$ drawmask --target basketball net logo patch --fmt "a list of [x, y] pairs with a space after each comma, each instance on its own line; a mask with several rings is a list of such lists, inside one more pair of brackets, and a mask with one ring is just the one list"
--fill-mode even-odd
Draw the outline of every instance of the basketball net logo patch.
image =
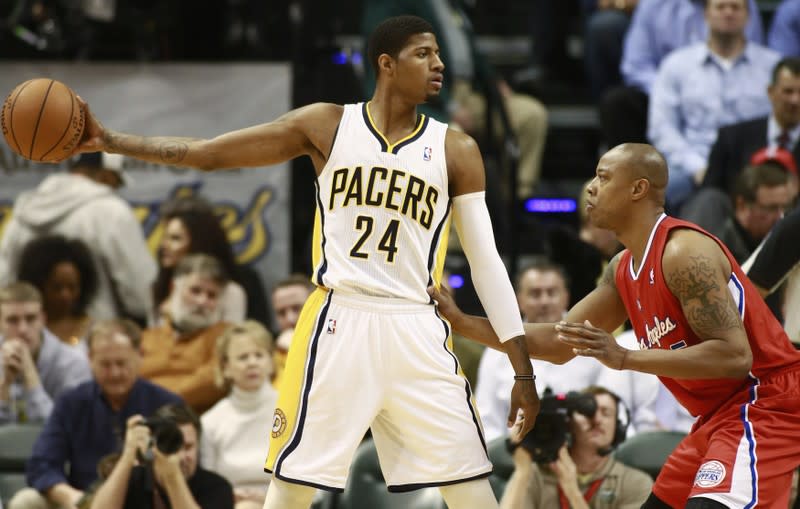
[[703, 488], [711, 488], [717, 486], [723, 482], [726, 476], [726, 471], [725, 467], [721, 462], [714, 460], [702, 464], [697, 472], [694, 483], [694, 485]]
[[272, 428], [271, 433], [272, 438], [277, 438], [283, 434], [286, 429], [287, 425], [287, 419], [284, 412], [280, 408], [276, 408], [274, 415]]
[[336, 329], [336, 320], [334, 319], [329, 319], [327, 323], [326, 332], [328, 334], [334, 334]]

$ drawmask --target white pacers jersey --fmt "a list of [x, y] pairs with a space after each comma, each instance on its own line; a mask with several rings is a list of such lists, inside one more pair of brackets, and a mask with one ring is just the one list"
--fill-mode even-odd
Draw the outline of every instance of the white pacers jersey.
[[372, 121], [367, 103], [346, 105], [332, 145], [331, 154], [317, 181], [317, 210], [314, 233], [314, 273], [312, 279], [317, 285], [344, 293], [403, 299], [423, 303], [431, 302], [425, 287], [440, 280], [445, 256], [451, 213], [445, 155], [446, 125], [420, 113], [413, 133], [390, 145]]

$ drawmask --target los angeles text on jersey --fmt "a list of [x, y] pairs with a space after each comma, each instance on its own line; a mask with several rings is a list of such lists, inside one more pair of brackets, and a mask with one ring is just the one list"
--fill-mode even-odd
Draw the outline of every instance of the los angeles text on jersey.
[[677, 327], [668, 315], [665, 319], [661, 319], [657, 316], [653, 316], [654, 324], [652, 328], [646, 322], [645, 325], [646, 338], [639, 338], [639, 343], [640, 349], [649, 349], [659, 347], [661, 347], [661, 340], [663, 339]]
[[431, 228], [435, 208], [441, 193], [422, 179], [402, 169], [391, 169], [375, 166], [364, 171], [359, 166], [354, 168], [340, 168], [333, 172], [329, 197], [328, 210], [332, 210], [337, 206], [342, 208], [352, 205], [359, 206], [363, 205], [381, 207], [399, 212], [417, 222], [426, 229]]

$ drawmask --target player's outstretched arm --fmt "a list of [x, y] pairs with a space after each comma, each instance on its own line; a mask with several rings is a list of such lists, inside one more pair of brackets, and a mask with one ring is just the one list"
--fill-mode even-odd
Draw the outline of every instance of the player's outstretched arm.
[[[569, 322], [582, 322], [586, 320], [597, 325], [602, 332], [609, 333], [617, 329], [624, 321], [627, 315], [616, 288], [614, 276], [620, 255], [617, 255], [607, 266], [596, 289], [581, 300], [569, 311], [565, 320]], [[447, 290], [430, 288], [428, 293], [438, 302], [439, 310], [451, 323], [455, 331], [462, 335], [495, 349], [505, 351], [487, 319], [463, 313], [457, 306]], [[558, 339], [554, 323], [524, 323], [526, 345], [531, 357], [557, 364], [562, 364], [572, 359], [575, 355], [572, 346]]]
[[302, 155], [309, 155], [317, 166], [327, 158], [336, 126], [341, 118], [342, 107], [334, 104], [318, 103], [293, 110], [270, 122], [225, 133], [211, 139], [203, 139], [167, 136], [159, 137], [148, 137], [118, 132], [105, 128], [92, 113], [87, 103], [81, 100], [86, 116], [86, 123], [83, 140], [75, 152], [91, 152], [102, 151], [121, 154], [154, 163], [194, 168], [206, 171], [231, 168], [267, 166], [284, 162]]

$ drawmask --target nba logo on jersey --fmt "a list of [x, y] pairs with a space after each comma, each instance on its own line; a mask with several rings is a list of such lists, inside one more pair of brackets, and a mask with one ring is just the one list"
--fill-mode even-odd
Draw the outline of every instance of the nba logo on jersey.
[[654, 270], [655, 269], [651, 268], [649, 274], [649, 281], [650, 285], [654, 285]]
[[431, 161], [432, 149], [431, 147], [425, 146], [423, 152], [423, 160], [426, 161]]
[[334, 319], [329, 319], [327, 323], [327, 328], [326, 330], [327, 334], [333, 334], [335, 333], [336, 325], [336, 320]]

